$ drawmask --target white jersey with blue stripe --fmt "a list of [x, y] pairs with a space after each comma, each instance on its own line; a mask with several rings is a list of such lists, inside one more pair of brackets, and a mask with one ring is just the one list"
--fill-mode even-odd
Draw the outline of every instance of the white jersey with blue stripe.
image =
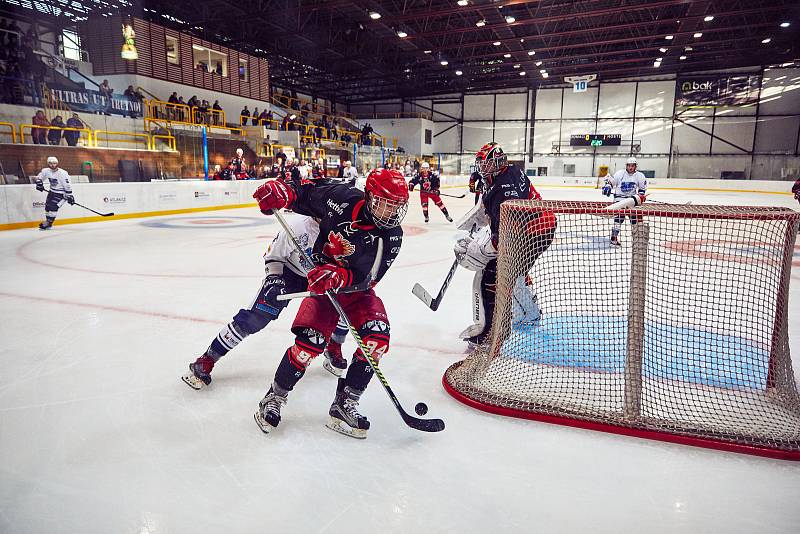
[[72, 194], [72, 190], [69, 175], [64, 169], [58, 168], [55, 171], [47, 167], [42, 169], [37, 177], [38, 179], [49, 183], [50, 189], [51, 192], [63, 195], [66, 194]]
[[619, 170], [615, 173], [607, 177], [605, 182], [612, 186], [613, 193], [615, 198], [620, 198], [631, 197], [637, 194], [645, 194], [647, 189], [647, 180], [643, 173], [636, 171], [630, 175], [626, 170]]
[[[313, 267], [297, 250], [285, 231], [281, 231], [273, 240], [264, 256], [266, 274], [283, 274], [283, 267], [287, 266], [293, 273], [305, 278], [306, 272]], [[297, 214], [291, 214], [286, 217], [287, 223], [300, 244], [308, 255], [311, 255], [314, 244], [319, 234], [319, 225], [316, 220], [311, 217]]]

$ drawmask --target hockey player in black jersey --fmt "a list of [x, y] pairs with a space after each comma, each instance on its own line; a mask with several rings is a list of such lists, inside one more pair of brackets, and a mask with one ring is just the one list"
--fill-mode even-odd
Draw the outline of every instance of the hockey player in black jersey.
[[420, 199], [424, 216], [425, 222], [429, 222], [429, 216], [428, 207], [429, 199], [434, 201], [435, 205], [440, 209], [450, 223], [453, 221], [440, 197], [440, 179], [438, 173], [432, 172], [428, 162], [423, 162], [419, 171], [414, 178], [409, 181], [409, 191], [413, 191], [415, 185], [420, 185]]
[[[462, 338], [474, 344], [483, 343], [490, 332], [494, 313], [501, 204], [507, 200], [542, 199], [522, 170], [507, 163], [507, 158], [499, 144], [491, 142], [483, 146], [476, 156], [476, 169], [487, 185], [482, 197], [482, 207], [489, 224], [470, 237], [459, 239], [453, 248], [461, 266], [476, 272], [473, 284], [473, 306], [475, 323], [462, 332]], [[521, 272], [513, 273], [516, 278], [526, 276], [531, 265], [551, 244], [555, 232], [556, 220], [553, 212], [543, 211], [537, 215], [537, 223], [520, 236], [531, 249], [527, 256], [529, 265], [519, 266]]]
[[[308, 290], [318, 294], [360, 282], [370, 274], [378, 252], [382, 250], [378, 271], [373, 280], [373, 286], [382, 279], [400, 251], [403, 233], [400, 224], [408, 209], [408, 187], [401, 173], [393, 170], [375, 169], [368, 175], [364, 192], [344, 184], [319, 185], [270, 179], [253, 193], [263, 213], [270, 215], [273, 210], [285, 208], [320, 219], [320, 233], [313, 247], [312, 259], [316, 265], [308, 272]], [[311, 360], [322, 352], [340, 317], [327, 297], [305, 297], [292, 326], [296, 342], [285, 351], [274, 377], [274, 381], [254, 416], [257, 424], [265, 434], [274, 431], [281, 419], [281, 408], [286, 404], [289, 393], [303, 376]], [[340, 377], [334, 401], [329, 410], [329, 428], [356, 438], [364, 438], [370, 425], [366, 417], [358, 412], [358, 402], [374, 373], [365, 358], [358, 349], [352, 359], [344, 378]], [[390, 327], [382, 301], [371, 288], [365, 291], [341, 294], [336, 297], [374, 359], [378, 360], [388, 352]]]

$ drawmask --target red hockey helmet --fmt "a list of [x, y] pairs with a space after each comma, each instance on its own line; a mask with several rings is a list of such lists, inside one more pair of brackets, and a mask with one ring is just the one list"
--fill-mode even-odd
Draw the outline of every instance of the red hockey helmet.
[[371, 171], [367, 178], [365, 188], [367, 200], [367, 209], [376, 226], [386, 229], [399, 226], [405, 216], [408, 209], [408, 201], [409, 197], [408, 186], [402, 174], [398, 170], [380, 168]]
[[502, 172], [508, 167], [507, 156], [499, 145], [495, 142], [491, 142], [486, 144], [480, 149], [476, 155], [475, 165], [479, 174], [491, 183], [494, 177]]

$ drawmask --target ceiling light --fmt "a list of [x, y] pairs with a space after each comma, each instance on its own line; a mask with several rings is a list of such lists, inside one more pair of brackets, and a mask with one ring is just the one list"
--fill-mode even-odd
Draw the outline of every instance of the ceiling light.
[[369, 13], [369, 17], [374, 20], [377, 20], [381, 18], [381, 14], [377, 12], [373, 11], [372, 11], [370, 12]]
[[665, 53], [667, 52], [667, 49], [662, 47], [662, 48], [659, 49], [660, 52]]
[[686, 46], [685, 49], [685, 51], [691, 51], [694, 49], [690, 46]]
[[475, 23], [475, 24], [477, 27], [481, 27], [485, 26], [486, 23], [485, 20], [480, 20]]
[[663, 61], [663, 58], [661, 57], [657, 57], [655, 61], [661, 63], [659, 62]]
[[710, 16], [706, 16], [704, 19], [705, 22], [710, 22], [714, 20], [714, 16], [708, 15]]
[[405, 31], [401, 30], [398, 30], [397, 33], [398, 37], [403, 38], [407, 37], [408, 35]]
[[535, 64], [537, 67], [542, 65], [543, 62], [541, 61], [537, 61]]
[[464, 73], [460, 70], [456, 70], [455, 73], [458, 76], [460, 76]]
[[432, 51], [430, 50], [424, 50], [424, 53], [427, 54], [431, 54]]
[[541, 73], [543, 74], [546, 73], [546, 69], [541, 69], [540, 72]]
[[443, 67], [444, 66], [448, 65], [448, 61], [446, 60], [441, 60], [440, 63]]
[[502, 57], [506, 58], [510, 58], [511, 56], [511, 54], [509, 53], [507, 53]]
[[517, 69], [521, 67], [520, 64], [517, 64], [513, 65], [513, 68]]
[[657, 61], [656, 60], [653, 64], [654, 69], [655, 68], [659, 68], [661, 66], [661, 62]]
[[521, 38], [520, 41], [520, 43], [524, 43], [525, 39], [523, 38]]
[[771, 42], [771, 37], [770, 39], [769, 37], [764, 39], [760, 42], [763, 44], [767, 44]]
[[468, 5], [468, 0], [458, 0], [456, 4], [463, 7]]
[[701, 38], [703, 34], [700, 32], [696, 32], [698, 33], [694, 33], [693, 36], [695, 38]]
[[410, 73], [411, 71], [411, 69], [409, 68], [405, 68], [404, 71], [406, 73]]
[[687, 58], [687, 56], [683, 55], [682, 55], [678, 58], [681, 60], [686, 60]]
[[495, 46], [500, 46], [501, 44], [501, 42], [500, 41], [496, 41], [492, 43]]
[[529, 52], [528, 50], [528, 55], [530, 56], [535, 55], [535, 51], [534, 50], [530, 50]]
[[510, 24], [515, 22], [516, 21], [515, 17], [509, 15], [505, 17], [505, 21]]
[[780, 25], [781, 28], [786, 28], [790, 26], [790, 22], [782, 22]]
[[664, 39], [669, 40], [671, 40], [675, 37], [672, 35], [668, 35], [664, 37], [666, 38]]
[[522, 71], [518, 74], [521, 76], [525, 76], [526, 74], [526, 72], [524, 71]]
[[542, 75], [542, 77], [546, 79], [547, 77], [548, 79], [549, 74], [547, 72], [543, 72]]

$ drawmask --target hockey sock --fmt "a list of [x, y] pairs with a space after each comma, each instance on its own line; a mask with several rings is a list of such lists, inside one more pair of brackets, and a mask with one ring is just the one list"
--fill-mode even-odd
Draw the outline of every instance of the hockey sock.
[[325, 337], [319, 332], [310, 328], [302, 328], [297, 333], [295, 344], [286, 351], [275, 374], [275, 382], [288, 391], [292, 390], [294, 386], [303, 376], [307, 367], [313, 359], [323, 352], [326, 342]]
[[361, 359], [354, 358], [348, 368], [344, 381], [348, 387], [361, 391], [365, 390], [374, 373], [368, 362]]

